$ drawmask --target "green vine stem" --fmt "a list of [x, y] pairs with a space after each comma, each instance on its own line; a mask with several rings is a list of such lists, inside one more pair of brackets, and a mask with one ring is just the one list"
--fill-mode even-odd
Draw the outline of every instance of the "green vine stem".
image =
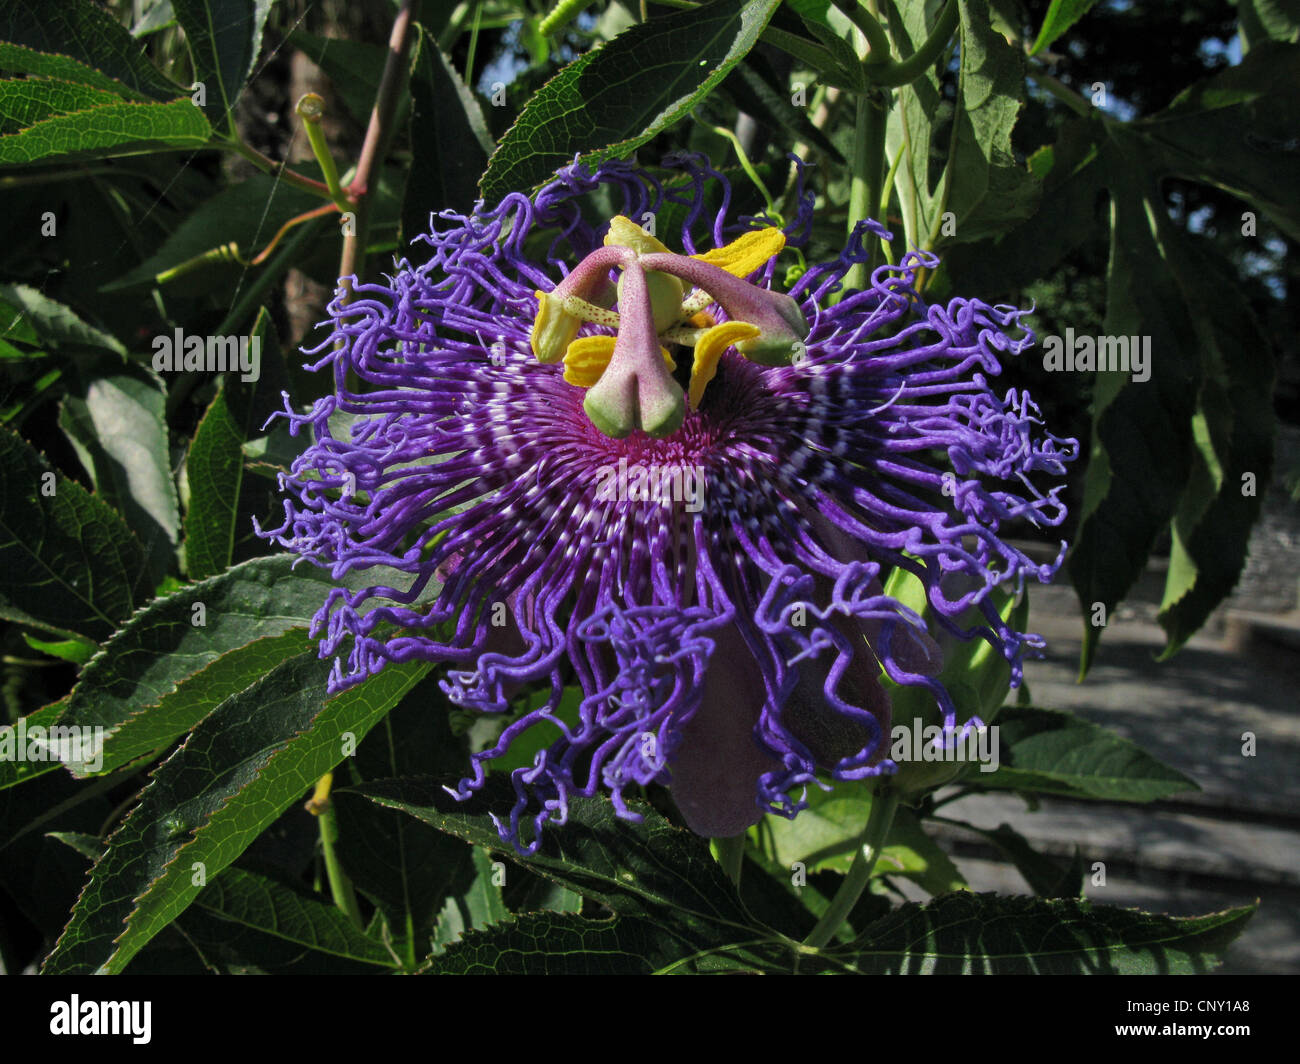
[[862, 59], [864, 66], [878, 68], [890, 63], [891, 55], [889, 39], [874, 13], [856, 0], [846, 0], [835, 5], [862, 33], [866, 41], [867, 50]]
[[[392, 27], [388, 53], [353, 178], [347, 190], [353, 203], [354, 223], [345, 233], [339, 267], [339, 278], [362, 274], [364, 266], [369, 216], [369, 188], [372, 173], [383, 156], [383, 152], [392, 136], [392, 118], [408, 74], [408, 60], [412, 37], [412, 26], [417, 16], [418, 0], [403, 0]], [[351, 296], [350, 285], [346, 285], [343, 297], [346, 302]]]
[[294, 187], [325, 199], [333, 199], [326, 184], [306, 177], [273, 160], [259, 151], [237, 139], [228, 139], [222, 138], [210, 143], [211, 147], [233, 151], [247, 160], [260, 170]]
[[[856, 223], [875, 214], [881, 202], [887, 201], [883, 191], [886, 153], [885, 146], [890, 104], [890, 90], [869, 89], [856, 95], [855, 135], [848, 208], [848, 234], [851, 235]], [[866, 287], [872, 269], [879, 265], [881, 256], [879, 241], [872, 235], [864, 240], [869, 261], [854, 264], [846, 274], [841, 292]]]
[[883, 788], [874, 795], [867, 823], [858, 842], [858, 848], [848, 873], [822, 917], [803, 943], [807, 946], [821, 948], [828, 944], [845, 921], [866, 888], [877, 860], [888, 836], [899, 802], [898, 793]]
[[948, 0], [928, 37], [911, 56], [904, 60], [883, 66], [868, 62], [864, 64], [864, 71], [869, 79], [879, 85], [896, 87], [907, 84], [919, 77], [935, 62], [958, 28], [960, 15], [957, 0]]
[[354, 888], [337, 855], [338, 827], [330, 796], [333, 779], [332, 773], [326, 773], [318, 782], [312, 797], [305, 805], [306, 810], [318, 819], [323, 853], [328, 881], [335, 904], [359, 928], [363, 927], [360, 911]]
[[313, 153], [320, 167], [331, 197], [340, 211], [351, 209], [351, 203], [340, 183], [337, 169], [320, 124], [324, 111], [324, 99], [317, 93], [306, 93], [297, 102], [295, 112], [301, 119]]

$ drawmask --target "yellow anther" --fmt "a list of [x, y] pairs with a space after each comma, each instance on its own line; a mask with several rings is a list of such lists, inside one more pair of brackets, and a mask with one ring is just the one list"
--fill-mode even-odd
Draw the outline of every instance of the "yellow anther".
[[669, 249], [639, 225], [622, 215], [611, 218], [610, 227], [604, 239], [605, 246], [616, 246], [629, 248], [638, 254], [669, 253]]
[[695, 347], [688, 397], [691, 410], [697, 409], [707, 385], [715, 377], [718, 363], [724, 351], [733, 344], [757, 337], [761, 331], [755, 326], [741, 321], [729, 321], [714, 326], [701, 336]]
[[[612, 357], [617, 337], [595, 335], [576, 339], [570, 345], [564, 357], [564, 380], [568, 383], [585, 388], [593, 387], [603, 374]], [[666, 349], [661, 346], [660, 350], [669, 371], [675, 370], [676, 365]]]
[[530, 335], [531, 348], [538, 360], [544, 363], [553, 363], [559, 361], [575, 338], [582, 323], [581, 319], [568, 312], [564, 306], [564, 298], [539, 290], [535, 294], [539, 302], [539, 307]]
[[724, 247], [691, 257], [720, 268], [737, 277], [745, 278], [763, 266], [784, 248], [786, 240], [784, 232], [774, 227], [748, 231]]

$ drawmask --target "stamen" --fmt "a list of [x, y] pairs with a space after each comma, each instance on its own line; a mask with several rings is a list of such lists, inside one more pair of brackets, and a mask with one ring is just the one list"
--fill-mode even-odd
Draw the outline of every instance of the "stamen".
[[725, 246], [705, 253], [692, 256], [696, 260], [718, 267], [739, 278], [745, 278], [762, 267], [785, 247], [786, 239], [785, 233], [777, 228], [769, 227], [764, 229], [749, 231]]
[[713, 326], [702, 335], [696, 344], [689, 389], [689, 402], [692, 410], [697, 410], [707, 385], [715, 376], [718, 363], [725, 350], [732, 345], [759, 336], [760, 330], [756, 327], [744, 322], [729, 321]]

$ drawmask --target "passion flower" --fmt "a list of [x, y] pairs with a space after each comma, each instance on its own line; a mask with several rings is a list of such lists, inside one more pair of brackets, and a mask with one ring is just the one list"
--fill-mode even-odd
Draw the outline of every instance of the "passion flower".
[[[512, 775], [517, 801], [497, 827], [521, 851], [536, 849], [543, 824], [564, 824], [571, 796], [607, 793], [624, 818], [629, 787], [666, 784], [689, 827], [706, 836], [735, 836], [769, 811], [795, 816], [810, 784], [889, 773], [889, 701], [880, 678], [928, 689], [950, 727], [958, 711], [938, 678], [942, 656], [922, 617], [884, 593], [882, 580], [902, 566], [924, 583], [934, 618], [953, 636], [988, 639], [1019, 674], [1024, 651], [1039, 641], [1009, 627], [989, 600], [991, 591], [1051, 579], [1060, 561], [1038, 566], [1003, 536], [1016, 523], [1055, 527], [1065, 518], [1058, 479], [1078, 445], [1042, 432], [1038, 409], [1025, 393], [990, 388], [1003, 360], [1033, 343], [1020, 309], [963, 298], [928, 305], [914, 290], [918, 271], [937, 262], [921, 251], [874, 272], [866, 289], [842, 292], [841, 280], [882, 227], [863, 219], [840, 255], [810, 267], [783, 292], [776, 260], [786, 245], [805, 243], [813, 200], [801, 194], [799, 216], [785, 229], [764, 218], [731, 218], [728, 183], [700, 158], [676, 158], [663, 178], [623, 163], [568, 167], [532, 198], [517, 193], [465, 216], [445, 211], [423, 242], [432, 250], [422, 264], [403, 259], [385, 284], [353, 282], [351, 299], [336, 298], [312, 368], [332, 370], [336, 393], [287, 420], [311, 442], [280, 482], [287, 495], [284, 525], [263, 534], [340, 576], [379, 565], [408, 576], [404, 586], [332, 591], [315, 620], [323, 657], [337, 655], [332, 690], [363, 681], [390, 662], [420, 659], [448, 665], [442, 687], [458, 706], [504, 717], [505, 727], [452, 793], [467, 798], [520, 736], [538, 726], [561, 735]], [[985, 623], [966, 629], [957, 619], [974, 606]], [[566, 692], [578, 691], [576, 714], [559, 714]], [[337, 414], [353, 418], [336, 436]]]

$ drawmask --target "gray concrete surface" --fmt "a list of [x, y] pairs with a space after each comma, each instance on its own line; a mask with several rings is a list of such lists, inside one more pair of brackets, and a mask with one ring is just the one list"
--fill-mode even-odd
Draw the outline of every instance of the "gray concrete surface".
[[[1026, 665], [1026, 678], [1034, 704], [1063, 709], [1113, 729], [1195, 780], [1202, 790], [1144, 805], [1045, 799], [1036, 813], [1013, 795], [971, 795], [946, 805], [945, 815], [991, 829], [1008, 822], [1044, 852], [1069, 857], [1077, 845], [1089, 868], [1095, 860], [1106, 864], [1106, 886], [1088, 888], [1087, 895], [1098, 902], [1178, 915], [1202, 914], [1260, 899], [1260, 909], [1227, 957], [1222, 972], [1300, 972], [1300, 618], [1294, 610], [1268, 612], [1241, 608], [1254, 603], [1234, 597], [1178, 655], [1163, 664], [1154, 660], [1164, 644], [1164, 633], [1155, 622], [1164, 577], [1157, 564], [1109, 623], [1091, 672], [1081, 685], [1076, 680], [1084, 617], [1064, 576], [1057, 586], [1031, 589], [1031, 627], [1049, 640], [1046, 658]], [[943, 829], [974, 888], [1024, 894], [1028, 888], [1017, 873], [960, 829]], [[1287, 569], [1299, 561], [1272, 543], [1269, 554]], [[1255, 756], [1243, 756], [1243, 734], [1255, 735]], [[1278, 592], [1269, 603], [1277, 607], [1295, 602]], [[1261, 529], [1260, 535], [1276, 536], [1276, 523]], [[1285, 532], [1295, 534], [1293, 517]], [[1290, 573], [1274, 573], [1278, 583]]]

